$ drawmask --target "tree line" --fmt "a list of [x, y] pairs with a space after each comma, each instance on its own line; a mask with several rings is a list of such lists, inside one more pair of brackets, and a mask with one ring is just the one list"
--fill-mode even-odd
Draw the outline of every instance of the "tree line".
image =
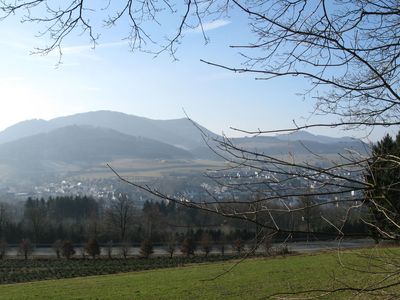
[[[174, 202], [160, 201], [146, 201], [142, 207], [138, 207], [134, 199], [129, 195], [122, 193], [117, 193], [112, 199], [104, 200], [86, 196], [70, 196], [42, 198], [29, 198], [24, 202], [22, 207], [8, 203], [0, 203], [0, 240], [4, 243], [19, 245], [29, 242], [30, 245], [52, 245], [61, 249], [61, 240], [70, 243], [83, 245], [94, 242], [106, 246], [112, 244], [128, 247], [145, 242], [152, 245], [162, 245], [168, 247], [179, 244], [190, 249], [196, 248], [190, 244], [217, 245], [222, 246], [226, 244], [232, 245], [250, 243], [255, 245], [259, 242], [260, 228], [255, 224], [222, 216], [218, 214], [213, 214], [193, 208], [187, 208]], [[291, 235], [291, 238], [313, 238], [315, 234], [326, 232], [329, 239], [329, 232], [333, 232], [329, 225], [319, 221], [321, 214], [334, 216], [343, 212], [346, 208], [333, 205], [320, 209], [312, 199], [302, 197], [294, 205], [301, 209], [298, 214], [289, 216], [279, 212], [279, 202], [275, 203], [277, 210], [273, 212], [275, 221], [279, 226], [306, 231], [310, 234]], [[366, 228], [358, 220], [360, 214], [355, 214], [346, 228], [347, 232], [360, 233], [366, 233]], [[265, 213], [258, 213], [257, 218], [258, 222], [270, 222], [270, 217]], [[273, 235], [274, 240], [286, 240], [289, 236], [283, 235]], [[245, 205], [237, 204], [235, 209], [239, 211], [246, 209]]]

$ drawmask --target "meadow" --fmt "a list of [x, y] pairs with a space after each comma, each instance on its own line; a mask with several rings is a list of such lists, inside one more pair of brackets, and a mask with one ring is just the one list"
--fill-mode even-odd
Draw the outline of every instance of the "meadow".
[[[235, 260], [224, 262], [191, 264], [181, 267], [97, 276], [81, 277], [66, 279], [37, 281], [35, 282], [0, 285], [0, 299], [266, 299], [275, 293], [294, 292], [316, 289], [320, 290], [310, 295], [323, 295], [321, 299], [341, 299], [353, 296], [357, 299], [385, 299], [385, 295], [371, 293], [367, 295], [358, 295], [354, 292], [344, 291], [332, 294], [327, 294], [322, 291], [350, 286], [354, 287], [369, 288], [377, 286], [377, 282], [381, 280], [385, 275], [374, 272], [383, 267], [384, 263], [383, 257], [393, 256], [398, 257], [399, 249], [382, 250], [369, 249], [338, 252], [328, 252], [324, 253], [247, 259], [243, 261]], [[398, 274], [382, 284], [397, 282]], [[386, 289], [385, 294], [394, 290]]]

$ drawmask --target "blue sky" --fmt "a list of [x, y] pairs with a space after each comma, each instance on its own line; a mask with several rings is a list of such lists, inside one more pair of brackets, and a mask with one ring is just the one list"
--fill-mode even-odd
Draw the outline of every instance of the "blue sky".
[[[297, 78], [277, 79], [270, 81], [257, 81], [249, 74], [237, 74], [201, 63], [200, 58], [223, 64], [238, 66], [241, 59], [238, 53], [227, 46], [240, 43], [248, 34], [245, 20], [223, 18], [204, 24], [211, 42], [206, 45], [199, 30], [190, 30], [185, 33], [185, 37], [177, 52], [178, 61], [173, 61], [167, 53], [162, 54], [156, 58], [149, 54], [129, 51], [129, 47], [122, 39], [125, 27], [118, 27], [104, 33], [96, 49], [92, 49], [86, 36], [70, 35], [63, 48], [62, 64], [56, 67], [59, 58], [57, 52], [44, 56], [29, 54], [35, 46], [43, 46], [44, 41], [35, 37], [40, 27], [26, 23], [21, 25], [17, 17], [0, 22], [0, 96], [3, 104], [0, 114], [0, 130], [20, 121], [35, 118], [50, 119], [59, 116], [94, 110], [113, 110], [156, 119], [168, 119], [185, 117], [183, 110], [194, 120], [216, 133], [224, 132], [229, 136], [236, 136], [240, 134], [230, 130], [229, 126], [250, 130], [262, 129], [267, 130], [292, 127], [294, 118], [300, 125], [312, 110], [312, 99], [304, 100], [296, 94], [306, 89], [305, 81]], [[319, 129], [312, 132], [330, 135], [363, 135], [363, 133], [340, 132]], [[371, 138], [379, 138], [383, 132], [377, 131]], [[314, 121], [320, 121], [314, 117]]]

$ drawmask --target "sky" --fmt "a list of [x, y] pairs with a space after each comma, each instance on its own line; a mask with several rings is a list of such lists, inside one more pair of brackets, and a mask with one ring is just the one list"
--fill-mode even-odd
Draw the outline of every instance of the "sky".
[[[94, 50], [87, 37], [73, 32], [67, 39], [63, 47], [62, 63], [58, 65], [59, 55], [56, 51], [45, 56], [30, 54], [34, 47], [43, 45], [47, 42], [37, 36], [38, 31], [43, 28], [31, 23], [20, 23], [20, 15], [0, 21], [0, 97], [2, 104], [0, 115], [0, 131], [20, 121], [39, 118], [48, 120], [56, 117], [89, 111], [102, 110], [111, 110], [156, 119], [184, 118], [186, 114], [195, 121], [216, 133], [224, 133], [229, 136], [244, 135], [229, 128], [233, 127], [248, 130], [269, 130], [293, 127], [293, 119], [299, 124], [312, 122], [308, 119], [313, 109], [313, 100], [298, 96], [306, 87], [306, 82], [300, 79], [284, 78], [267, 81], [255, 80], [253, 76], [248, 74], [238, 74], [202, 63], [200, 59], [233, 66], [240, 66], [241, 56], [228, 45], [240, 43], [249, 34], [245, 19], [222, 17], [205, 23], [203, 27], [211, 41], [205, 45], [201, 30], [197, 29], [187, 30], [176, 54], [178, 60], [174, 61], [167, 52], [155, 57], [149, 53], [131, 52], [127, 43], [123, 38], [126, 30], [123, 24], [110, 30], [101, 29], [102, 36]], [[364, 136], [366, 132], [340, 132], [336, 130], [318, 129], [311, 132], [335, 136]], [[376, 139], [382, 136], [383, 132], [379, 130], [369, 138]], [[174, 25], [167, 22], [167, 31], [175, 29]], [[314, 117], [313, 121], [320, 121]]]

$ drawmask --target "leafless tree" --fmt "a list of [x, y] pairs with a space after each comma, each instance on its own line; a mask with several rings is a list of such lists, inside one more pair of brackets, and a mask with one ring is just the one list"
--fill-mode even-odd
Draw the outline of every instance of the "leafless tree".
[[273, 246], [273, 234], [266, 232], [268, 233], [263, 234], [262, 237], [261, 243], [265, 254], [266, 255], [268, 256], [272, 254]]
[[[64, 240], [62, 244], [62, 256], [66, 258], [66, 259], [70, 259], [76, 252], [75, 250], [72, 242], [68, 240]], [[84, 249], [82, 246], [82, 253], [84, 253]]]
[[29, 239], [22, 239], [20, 243], [19, 242], [19, 246], [18, 250], [19, 254], [23, 256], [25, 260], [27, 260], [29, 255], [31, 255], [33, 251], [33, 246]]
[[99, 222], [99, 218], [98, 214], [94, 213], [89, 216], [88, 217], [85, 223], [87, 237], [97, 239], [99, 234], [99, 232], [101, 232], [103, 223]]
[[203, 233], [203, 234], [200, 241], [200, 246], [203, 253], [204, 251], [204, 255], [207, 257], [210, 252], [211, 252], [212, 248], [212, 243], [211, 236], [207, 233]]
[[145, 234], [147, 238], [151, 239], [153, 234], [153, 230], [154, 232], [157, 227], [163, 226], [162, 222], [160, 223], [161, 218], [160, 217], [160, 212], [158, 207], [153, 205], [147, 205], [145, 202], [143, 209], [143, 222], [145, 229]]
[[108, 240], [106, 247], [106, 251], [108, 259], [112, 259], [112, 252], [113, 246], [113, 242], [111, 239], [109, 242]]
[[[143, 48], [150, 52], [154, 45], [159, 46], [155, 52], [168, 50], [174, 55], [177, 45], [188, 30], [194, 28], [202, 29], [202, 23], [220, 17], [229, 16], [231, 11], [248, 18], [251, 33], [247, 44], [230, 46], [242, 50], [244, 67], [232, 67], [209, 62], [217, 66], [226, 68], [236, 72], [249, 72], [266, 79], [283, 76], [300, 76], [310, 80], [311, 85], [308, 91], [316, 97], [316, 112], [338, 115], [339, 119], [337, 124], [314, 124], [309, 126], [354, 126], [399, 125], [398, 108], [399, 100], [398, 37], [400, 33], [399, 24], [399, 0], [363, 0], [352, 2], [344, 0], [338, 0], [333, 3], [324, 0], [314, 1], [301, 0], [297, 1], [277, 0], [272, 1], [236, 0], [229, 1], [207, 0], [189, 0], [181, 4], [170, 0], [162, 1], [142, 1], [126, 0], [119, 3], [110, 3], [104, 7], [102, 3], [87, 2], [80, 0], [72, 0], [56, 3], [47, 0], [17, 1], [2, 0], [0, 6], [4, 18], [23, 13], [23, 21], [35, 22], [43, 25], [42, 35], [50, 38], [50, 44], [36, 50], [43, 54], [61, 48], [68, 35], [75, 33], [87, 34], [94, 46], [100, 37], [100, 31], [105, 29], [100, 23], [110, 26], [129, 23], [126, 38], [132, 49]], [[166, 16], [171, 22], [171, 15], [176, 23], [176, 31], [166, 39], [166, 43], [162, 43], [162, 39], [153, 39], [155, 24], [161, 25]]]
[[170, 258], [172, 258], [174, 253], [175, 253], [177, 245], [175, 235], [172, 233], [171, 232], [168, 236], [166, 243], [167, 244], [167, 248], [166, 250], [170, 256]]
[[127, 241], [123, 241], [120, 246], [120, 253], [124, 258], [128, 258], [127, 257], [129, 254], [131, 247], [131, 243], [130, 243]]
[[219, 245], [220, 253], [223, 257], [225, 254], [226, 238], [225, 236], [224, 236], [223, 235], [219, 241]]
[[8, 248], [8, 244], [6, 240], [2, 238], [0, 238], [0, 260], [2, 260], [6, 256]]
[[109, 228], [117, 233], [119, 237], [121, 242], [125, 242], [127, 238], [127, 234], [135, 219], [135, 208], [133, 200], [127, 195], [123, 194], [120, 194], [109, 202], [109, 207], [106, 212], [106, 218]]
[[34, 199], [28, 198], [28, 199], [25, 205], [24, 215], [26, 220], [28, 229], [32, 231], [33, 237], [33, 242], [36, 243], [43, 232], [43, 230], [46, 225], [47, 221], [47, 217], [44, 200]]
[[[315, 104], [314, 114], [332, 115], [336, 121], [324, 123], [294, 123], [293, 128], [270, 130], [233, 129], [251, 135], [257, 135], [287, 132], [316, 127], [372, 130], [377, 126], [391, 127], [400, 125], [400, 76], [399, 72], [400, 46], [400, 2], [396, 0], [360, 0], [356, 1], [338, 0], [334, 1], [278, 0], [269, 1], [239, 0], [224, 1], [212, 0], [189, 0], [182, 4], [169, 1], [153, 1], [145, 2], [128, 0], [117, 4], [112, 3], [104, 10], [82, 1], [67, 1], [56, 7], [46, 0], [26, 1], [12, 1], [2, 0], [0, 8], [6, 18], [24, 10], [26, 14], [25, 20], [45, 24], [44, 35], [48, 35], [52, 42], [38, 51], [44, 54], [60, 48], [68, 35], [78, 30], [88, 34], [94, 46], [99, 38], [92, 16], [106, 12], [110, 17], [106, 18], [106, 24], [110, 26], [127, 19], [131, 27], [127, 37], [132, 49], [143, 48], [154, 53], [168, 51], [173, 55], [185, 32], [191, 28], [202, 28], [203, 22], [227, 15], [232, 11], [248, 18], [249, 27], [252, 33], [245, 44], [230, 46], [239, 50], [243, 59], [237, 66], [226, 65], [222, 62], [202, 61], [208, 64], [235, 72], [254, 74], [260, 80], [270, 80], [277, 77], [302, 77], [310, 83], [302, 95], [311, 97]], [[293, 155], [283, 158], [236, 145], [229, 138], [215, 139], [205, 136], [206, 141], [214, 151], [228, 162], [227, 168], [208, 174], [211, 179], [230, 190], [260, 196], [242, 200], [232, 197], [221, 200], [210, 193], [208, 201], [167, 195], [161, 191], [120, 178], [127, 183], [140, 188], [154, 195], [187, 207], [196, 208], [230, 218], [244, 220], [264, 229], [277, 233], [296, 234], [309, 234], [313, 227], [308, 223], [305, 229], [297, 225], [304, 213], [318, 207], [336, 207], [343, 212], [332, 220], [325, 212], [321, 212], [320, 219], [333, 228], [335, 232], [313, 232], [314, 235], [330, 235], [345, 236], [344, 225], [353, 211], [371, 207], [377, 208], [394, 228], [400, 229], [398, 214], [387, 213], [387, 208], [382, 205], [383, 191], [393, 188], [393, 184], [382, 185], [376, 180], [366, 180], [366, 176], [380, 160], [399, 165], [399, 154], [375, 155], [372, 161], [368, 154], [357, 153], [351, 150], [341, 154], [335, 159], [324, 158], [310, 150], [310, 154], [324, 161], [324, 167], [298, 160]], [[162, 44], [151, 38], [152, 24], [162, 21], [166, 14], [176, 15], [177, 30]], [[362, 222], [376, 229], [385, 239], [398, 240], [398, 234], [387, 233], [379, 224], [363, 217]], [[299, 199], [316, 199], [315, 203], [304, 206], [299, 205]], [[364, 289], [356, 287], [344, 287], [349, 291], [359, 293]], [[386, 285], [381, 284], [374, 292], [386, 289]], [[288, 223], [280, 221], [286, 215], [290, 216]], [[395, 268], [390, 274], [397, 274], [399, 268]]]
[[131, 247], [128, 237], [129, 231], [133, 225], [135, 219], [136, 211], [133, 200], [129, 196], [125, 194], [120, 193], [110, 201], [108, 209], [106, 211], [106, 220], [108, 228], [119, 236], [120, 242], [120, 253], [125, 259], [128, 255]]
[[56, 255], [57, 259], [60, 259], [62, 253], [63, 247], [63, 241], [61, 240], [57, 240], [53, 243], [52, 247]]
[[188, 236], [184, 238], [181, 244], [181, 248], [180, 249], [182, 254], [186, 255], [187, 257], [195, 255], [196, 245], [194, 238], [190, 236]]
[[239, 255], [243, 252], [244, 248], [244, 243], [242, 239], [239, 238], [235, 240], [232, 245], [233, 250]]
[[7, 207], [5, 203], [0, 203], [0, 239], [4, 238], [4, 231], [5, 227], [9, 220], [9, 212], [7, 211]]
[[83, 259], [86, 259], [88, 252], [87, 254], [85, 245], [81, 245], [83, 246], [79, 248], [79, 253]]
[[140, 247], [140, 254], [142, 257], [147, 259], [154, 252], [153, 247], [152, 241], [149, 239], [145, 239], [141, 242]]
[[88, 241], [84, 246], [86, 253], [92, 257], [94, 259], [98, 256], [100, 255], [101, 251], [100, 247], [96, 239], [92, 238], [88, 240]]

